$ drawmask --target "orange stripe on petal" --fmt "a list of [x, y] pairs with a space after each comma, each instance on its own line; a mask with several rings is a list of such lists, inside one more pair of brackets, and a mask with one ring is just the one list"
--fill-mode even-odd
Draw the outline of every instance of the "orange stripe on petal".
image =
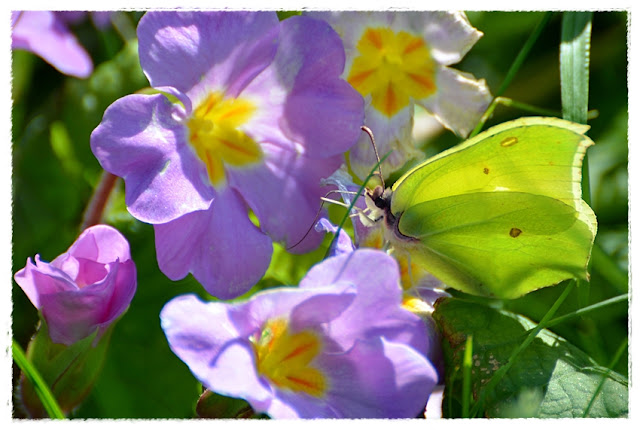
[[402, 53], [403, 55], [407, 55], [413, 52], [418, 49], [426, 47], [426, 46], [423, 40], [421, 39], [416, 38], [412, 38], [412, 39], [407, 45], [404, 49]]
[[368, 29], [365, 34], [364, 37], [367, 41], [377, 49], [379, 50], [382, 49], [383, 45], [382, 38], [380, 32], [372, 29]]
[[[435, 83], [431, 77], [432, 76], [428, 76], [417, 74], [411, 73], [407, 73], [407, 75], [413, 82], [417, 83], [425, 94], [421, 96], [424, 97], [433, 93], [436, 88]], [[417, 93], [416, 96], [420, 96]]]
[[302, 386], [308, 389], [307, 392], [311, 391], [316, 392], [321, 392], [324, 384], [320, 381], [312, 381], [288, 375], [285, 378], [290, 381]]
[[366, 70], [358, 73], [354, 75], [349, 76], [347, 80], [351, 85], [357, 89], [357, 88], [362, 86], [365, 80], [371, 76], [375, 71], [376, 70], [372, 69], [370, 70]]

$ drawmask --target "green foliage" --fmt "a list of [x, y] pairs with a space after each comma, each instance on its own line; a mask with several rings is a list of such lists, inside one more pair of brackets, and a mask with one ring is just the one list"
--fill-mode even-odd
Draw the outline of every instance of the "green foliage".
[[[588, 417], [622, 417], [628, 415], [628, 384], [624, 377], [616, 373], [607, 373], [607, 369], [599, 365], [587, 355], [562, 338], [547, 330], [542, 330], [528, 347], [516, 357], [509, 371], [486, 396], [481, 408], [483, 417], [496, 417], [580, 418], [594, 396], [595, 400], [588, 413]], [[462, 404], [460, 374], [464, 359], [466, 339], [473, 335], [473, 348], [471, 376], [473, 399], [477, 400], [481, 391], [485, 388], [497, 370], [507, 363], [513, 351], [536, 325], [522, 316], [458, 299], [444, 299], [437, 303], [434, 318], [441, 328], [446, 372], [445, 378], [446, 396], [443, 403], [447, 414], [455, 416], [455, 411]], [[606, 380], [600, 393], [596, 392], [602, 379]]]

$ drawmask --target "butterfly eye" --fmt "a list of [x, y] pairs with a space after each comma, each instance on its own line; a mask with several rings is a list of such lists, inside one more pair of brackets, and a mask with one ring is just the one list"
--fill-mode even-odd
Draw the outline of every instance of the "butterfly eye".
[[371, 192], [368, 192], [369, 196], [377, 208], [384, 209], [389, 205], [387, 199], [383, 197], [384, 192], [384, 188], [378, 184]]

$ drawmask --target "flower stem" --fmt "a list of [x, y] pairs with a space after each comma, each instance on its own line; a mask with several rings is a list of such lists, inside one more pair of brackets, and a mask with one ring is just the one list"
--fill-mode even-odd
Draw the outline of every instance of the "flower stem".
[[100, 223], [102, 218], [104, 209], [111, 193], [115, 186], [118, 177], [108, 172], [104, 171], [100, 180], [100, 181], [96, 187], [89, 203], [88, 204], [83, 217], [81, 228], [82, 231], [89, 227]]

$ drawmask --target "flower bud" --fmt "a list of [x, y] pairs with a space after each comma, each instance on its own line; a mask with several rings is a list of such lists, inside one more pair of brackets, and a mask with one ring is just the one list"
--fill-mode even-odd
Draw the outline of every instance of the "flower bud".
[[[16, 273], [14, 279], [39, 311], [43, 320], [27, 348], [27, 357], [49, 387], [63, 412], [69, 413], [85, 399], [98, 376], [105, 358], [114, 322], [126, 311], [136, 290], [136, 267], [131, 259], [128, 241], [115, 229], [105, 225], [96, 225], [85, 230], [66, 252], [56, 258], [50, 263], [44, 262], [36, 255], [34, 264], [28, 258], [26, 267]], [[47, 417], [37, 390], [23, 373], [18, 387], [17, 398], [25, 412], [31, 418]]]
[[14, 279], [41, 313], [49, 328], [49, 334], [53, 342], [70, 345], [90, 335], [98, 329], [97, 342], [104, 331], [128, 308], [136, 289], [136, 267], [130, 256], [129, 243], [115, 228], [104, 225], [96, 225], [85, 230], [67, 252], [59, 256], [50, 263], [41, 261], [37, 254], [34, 265], [29, 257], [26, 267], [16, 273]]

